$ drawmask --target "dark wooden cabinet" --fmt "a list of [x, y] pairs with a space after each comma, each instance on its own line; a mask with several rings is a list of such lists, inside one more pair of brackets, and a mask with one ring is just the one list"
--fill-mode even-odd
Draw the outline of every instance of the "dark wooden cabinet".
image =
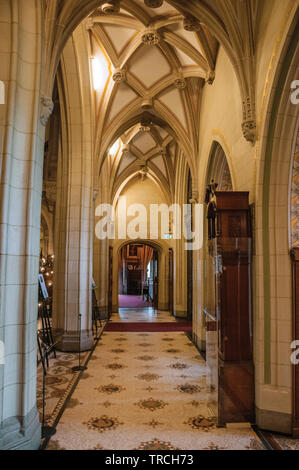
[[240, 422], [254, 422], [254, 381], [252, 319], [251, 290], [251, 267], [252, 261], [251, 246], [252, 245], [250, 211], [247, 192], [216, 192], [208, 207], [209, 229], [209, 251], [214, 260], [215, 272], [215, 294], [218, 342], [218, 413], [219, 425]]

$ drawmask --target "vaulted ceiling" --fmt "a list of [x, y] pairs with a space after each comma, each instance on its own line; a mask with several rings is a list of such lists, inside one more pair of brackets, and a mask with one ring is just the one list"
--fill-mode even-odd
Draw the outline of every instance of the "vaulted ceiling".
[[103, 155], [109, 153], [113, 156], [113, 175], [117, 185], [131, 174], [140, 171], [141, 175], [152, 174], [171, 194], [178, 146], [190, 160], [196, 155], [197, 151], [202, 87], [207, 83], [213, 83], [215, 66], [218, 49], [218, 43], [204, 25], [191, 18], [186, 18], [166, 1], [156, 0], [124, 0], [104, 3], [89, 16], [85, 23], [90, 36], [90, 45], [97, 114], [97, 141], [100, 142], [99, 153]]
[[[92, 30], [98, 30], [95, 34], [106, 38], [102, 46], [108, 49], [108, 55], [115, 68], [129, 66], [130, 87], [134, 90], [134, 84], [140, 95], [142, 84], [155, 88], [154, 72], [150, 73], [151, 69], [157, 69], [156, 62], [152, 63], [148, 73], [147, 83], [139, 74], [139, 82], [136, 77], [136, 71], [130, 61], [137, 52], [135, 50], [143, 35], [145, 43], [158, 40], [160, 52], [165, 55], [169, 66], [174, 71], [178, 71], [180, 80], [182, 66], [185, 79], [192, 67], [197, 68], [197, 77], [207, 78], [210, 83], [213, 79], [218, 43], [222, 45], [230, 59], [239, 82], [243, 112], [242, 130], [245, 138], [254, 145], [256, 138], [255, 81], [256, 44], [261, 12], [265, 4], [259, 0], [109, 0], [45, 0], [46, 7], [45, 22], [45, 73], [43, 77], [43, 97], [48, 102], [51, 98], [56, 72], [63, 49], [72, 33], [79, 24], [91, 14], [97, 26], [95, 27], [92, 19], [89, 24]], [[155, 62], [158, 55], [152, 52], [152, 58]], [[155, 97], [161, 89], [155, 89]], [[154, 32], [145, 30], [152, 27]], [[164, 62], [164, 72], [168, 71]], [[117, 40], [115, 30], [119, 31]], [[186, 34], [187, 29], [191, 34]]]

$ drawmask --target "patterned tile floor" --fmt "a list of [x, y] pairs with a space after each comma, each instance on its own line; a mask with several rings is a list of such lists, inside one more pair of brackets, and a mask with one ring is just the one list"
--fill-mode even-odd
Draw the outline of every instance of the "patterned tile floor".
[[[47, 425], [53, 425], [73, 386], [79, 375], [79, 373], [74, 373], [72, 370], [73, 367], [78, 365], [79, 359], [78, 354], [65, 353], [57, 351], [55, 359], [53, 353], [52, 353], [49, 359], [49, 366], [45, 380], [45, 419]], [[40, 419], [42, 422], [43, 402], [43, 369], [41, 363], [40, 363], [37, 369], [37, 408], [40, 414]], [[81, 364], [84, 364], [90, 352], [83, 352], [81, 355]], [[104, 328], [105, 323], [104, 321], [98, 331], [99, 335]]]
[[275, 438], [278, 442], [280, 446], [283, 450], [299, 450], [299, 439], [294, 439], [287, 437], [276, 435], [274, 435]]
[[[47, 423], [52, 425], [55, 420], [57, 413], [60, 408], [59, 404], [64, 402], [68, 391], [78, 375], [73, 373], [72, 368], [78, 364], [78, 354], [73, 354], [58, 352], [56, 359], [51, 355], [49, 362], [49, 368], [45, 380], [45, 416]], [[43, 370], [41, 364], [40, 364], [37, 371], [37, 407], [40, 413], [41, 420], [42, 422], [43, 398]], [[87, 356], [87, 353], [82, 353], [82, 362], [84, 362]]]
[[[252, 429], [220, 429], [216, 427], [215, 419], [207, 405], [209, 393], [206, 383], [206, 364], [184, 332], [146, 333], [128, 333], [106, 332], [102, 337], [88, 365], [88, 369], [83, 375], [84, 380], [80, 381], [58, 425], [56, 434], [48, 444], [47, 450], [57, 450], [61, 449], [128, 450], [136, 449], [149, 450], [177, 449], [188, 450], [246, 449], [250, 450], [263, 449], [261, 442]], [[140, 317], [140, 311], [130, 312], [130, 318], [135, 320]], [[141, 316], [147, 315], [144, 311]]]

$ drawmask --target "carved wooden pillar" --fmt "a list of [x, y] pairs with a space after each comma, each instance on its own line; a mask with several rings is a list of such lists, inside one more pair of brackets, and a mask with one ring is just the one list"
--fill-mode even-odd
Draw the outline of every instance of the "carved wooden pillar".
[[[291, 251], [292, 266], [293, 288], [293, 341], [299, 340], [299, 248], [293, 248]], [[292, 427], [293, 431], [293, 435], [295, 438], [299, 438], [299, 364], [297, 365], [293, 365], [293, 422]]]
[[252, 332], [251, 285], [251, 232], [250, 211], [247, 192], [216, 192], [208, 210], [209, 224], [210, 252], [214, 258], [216, 286], [215, 291], [216, 314], [218, 338], [218, 419], [220, 425], [235, 422], [254, 422], [254, 378]]

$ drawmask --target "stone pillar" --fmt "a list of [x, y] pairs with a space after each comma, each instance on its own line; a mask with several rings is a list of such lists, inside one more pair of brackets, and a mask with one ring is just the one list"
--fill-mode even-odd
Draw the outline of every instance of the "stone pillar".
[[168, 311], [169, 307], [168, 286], [169, 281], [168, 264], [168, 251], [164, 250], [159, 252], [159, 276], [158, 280], [159, 284], [158, 292], [159, 294], [158, 305], [158, 309], [162, 311]]
[[[39, 258], [39, 248], [43, 162], [43, 151], [45, 130], [40, 121], [40, 88], [42, 37], [42, 2], [38, 0], [22, 0], [16, 1], [0, 0], [0, 27], [1, 31], [0, 52], [0, 79], [5, 85], [5, 104], [0, 104], [0, 278], [0, 341], [4, 348], [4, 360], [0, 357], [0, 450], [39, 449], [41, 433], [38, 413], [36, 409], [36, 371], [37, 356], [36, 343]], [[49, 106], [42, 107], [42, 117], [49, 116], [52, 107], [50, 102]]]
[[[64, 351], [79, 351], [79, 327], [78, 316], [81, 315], [81, 350], [89, 350], [93, 344], [92, 328], [92, 270], [93, 248], [94, 212], [93, 189], [93, 151], [91, 130], [92, 126], [88, 88], [86, 84], [88, 68], [86, 64], [77, 64], [74, 41], [69, 40], [66, 46], [61, 59], [62, 63], [62, 73], [58, 75], [58, 82], [61, 108], [62, 130], [62, 147], [59, 153], [57, 179], [57, 198], [55, 220], [55, 251], [56, 259], [55, 268], [53, 322], [56, 338], [59, 342], [58, 348]], [[81, 29], [77, 34], [76, 41], [80, 46]]]
[[187, 252], [185, 249], [185, 239], [179, 240], [174, 240], [174, 305], [174, 314], [176, 317], [187, 318]]
[[78, 317], [81, 313], [81, 350], [90, 350], [93, 340], [91, 327], [92, 319], [92, 310], [91, 291], [92, 281], [93, 209], [92, 187], [90, 180], [85, 175], [89, 171], [86, 167], [92, 164], [91, 158], [86, 154], [78, 156], [71, 154], [67, 157], [61, 153], [59, 156], [57, 190], [57, 198], [55, 228], [55, 275], [53, 321], [56, 337], [59, 341], [58, 348], [64, 351], [78, 351], [79, 345], [78, 337], [79, 331]]
[[95, 236], [94, 243], [93, 270], [94, 280], [97, 286], [96, 293], [98, 304], [102, 311], [108, 312], [108, 275], [109, 253], [109, 240], [98, 240]]
[[[109, 264], [109, 247], [110, 241], [107, 239], [101, 240], [97, 238], [95, 229], [93, 234], [94, 240], [93, 267], [93, 274], [95, 282], [97, 286], [96, 293], [98, 304], [102, 312], [106, 312], [108, 315], [108, 294], [109, 288], [108, 284]], [[103, 164], [102, 173], [99, 178], [99, 190], [95, 202], [94, 214], [97, 207], [106, 201], [110, 202], [109, 193], [109, 180], [106, 175], [109, 174], [110, 169], [107, 159]], [[95, 228], [100, 218], [100, 217], [95, 216]]]

